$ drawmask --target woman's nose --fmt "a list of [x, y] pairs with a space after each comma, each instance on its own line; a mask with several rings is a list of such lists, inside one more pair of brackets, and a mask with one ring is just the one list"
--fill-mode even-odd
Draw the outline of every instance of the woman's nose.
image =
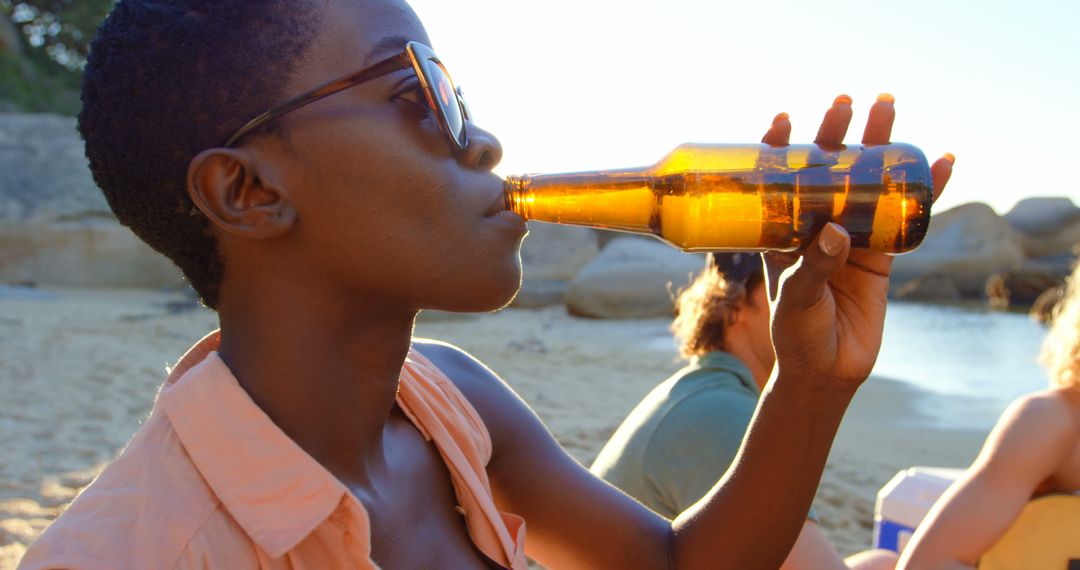
[[467, 122], [468, 136], [468, 146], [461, 152], [460, 159], [464, 165], [473, 169], [487, 171], [492, 170], [501, 160], [503, 152], [501, 144], [493, 134], [476, 126], [470, 122]]

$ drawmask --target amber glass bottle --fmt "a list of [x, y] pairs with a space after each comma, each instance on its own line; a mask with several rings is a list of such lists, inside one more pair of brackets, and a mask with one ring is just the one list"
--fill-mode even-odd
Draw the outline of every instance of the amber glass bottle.
[[528, 220], [588, 226], [652, 235], [685, 251], [760, 250], [794, 251], [807, 243], [826, 222], [833, 221], [846, 228], [854, 246], [895, 254], [915, 249], [927, 232], [932, 198], [931, 170], [923, 153], [912, 145], [896, 143], [876, 146], [848, 145], [830, 150], [814, 145], [769, 146], [762, 144], [734, 145], [682, 144], [654, 166], [633, 169], [507, 177], [506, 184], [507, 207]]

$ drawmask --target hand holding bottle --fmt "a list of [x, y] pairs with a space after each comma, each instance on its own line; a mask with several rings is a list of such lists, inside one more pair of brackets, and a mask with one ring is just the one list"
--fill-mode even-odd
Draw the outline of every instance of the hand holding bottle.
[[[843, 228], [830, 222], [800, 253], [769, 252], [765, 255], [772, 307], [772, 337], [777, 359], [774, 375], [818, 379], [824, 383], [817, 388], [854, 390], [869, 376], [880, 349], [892, 257], [875, 251], [851, 248], [850, 238]], [[841, 146], [852, 116], [851, 98], [843, 94], [836, 99], [824, 118], [815, 143], [826, 148]], [[866, 146], [888, 144], [895, 115], [892, 96], [882, 95], [871, 109], [862, 141]], [[947, 154], [932, 165], [933, 197], [937, 200], [951, 175], [954, 158]], [[788, 145], [791, 126], [786, 114], [777, 115], [762, 142], [776, 146]]]

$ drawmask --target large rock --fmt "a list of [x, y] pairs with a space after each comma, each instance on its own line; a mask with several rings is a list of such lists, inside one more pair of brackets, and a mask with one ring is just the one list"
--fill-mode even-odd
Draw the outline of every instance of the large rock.
[[1080, 256], [1080, 248], [1076, 251], [1042, 257], [1028, 259], [1023, 262], [1020, 269], [1027, 271], [1041, 271], [1054, 274], [1059, 277], [1064, 278], [1072, 273]]
[[84, 286], [176, 287], [185, 283], [179, 270], [169, 261], [149, 248], [115, 220], [101, 192], [96, 188], [88, 169], [82, 142], [76, 131], [74, 119], [54, 115], [0, 114], [0, 206], [0, 282], [29, 282], [44, 285]]
[[521, 252], [525, 278], [541, 279], [560, 279], [567, 280], [572, 279], [580, 270], [600, 252], [596, 232], [589, 228], [537, 222], [528, 222], [529, 233], [523, 243]]
[[985, 288], [987, 298], [991, 307], [998, 310], [1006, 310], [1012, 307], [1032, 307], [1044, 292], [1060, 287], [1065, 281], [1064, 276], [1049, 271], [1017, 269], [993, 275], [987, 280]]
[[1025, 260], [1017, 269], [993, 275], [988, 280], [986, 286], [986, 295], [992, 308], [1004, 310], [1014, 307], [1033, 307], [1038, 304], [1038, 300], [1043, 294], [1052, 289], [1059, 289], [1066, 281], [1077, 261], [1077, 255], [1068, 253]]
[[566, 294], [567, 307], [572, 314], [598, 318], [626, 318], [667, 317], [673, 314], [672, 293], [687, 284], [692, 276], [704, 267], [704, 255], [685, 254], [657, 241], [620, 237], [610, 242], [592, 262], [585, 266], [571, 282]]
[[894, 292], [910, 280], [923, 275], [938, 274], [948, 276], [965, 297], [978, 297], [983, 294], [986, 281], [991, 275], [1016, 268], [1024, 261], [1024, 255], [1017, 232], [987, 205], [982, 203], [969, 203], [951, 209], [934, 216], [923, 244], [916, 251], [896, 257], [892, 272], [892, 285]]
[[960, 300], [962, 296], [955, 284], [948, 276], [937, 274], [929, 274], [920, 276], [910, 280], [899, 288], [894, 294], [895, 298], [900, 300], [919, 301], [947, 302]]
[[590, 261], [600, 252], [596, 233], [589, 228], [530, 222], [529, 233], [522, 245], [523, 279], [522, 287], [511, 306], [523, 308], [536, 308], [556, 304], [562, 304], [569, 281]]
[[511, 307], [530, 309], [565, 304], [565, 295], [569, 285], [569, 281], [560, 279], [541, 280], [535, 279], [524, 279], [520, 289], [511, 303]]
[[1003, 217], [1020, 233], [1022, 248], [1028, 257], [1052, 256], [1067, 253], [1080, 242], [1080, 209], [1067, 197], [1036, 197], [1021, 200]]

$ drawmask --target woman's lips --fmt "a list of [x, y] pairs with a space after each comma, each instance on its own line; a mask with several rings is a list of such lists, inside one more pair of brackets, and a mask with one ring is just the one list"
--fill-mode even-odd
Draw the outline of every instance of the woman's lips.
[[485, 219], [504, 227], [524, 231], [528, 230], [525, 220], [518, 214], [510, 210], [505, 209], [501, 209], [494, 213], [486, 216]]

